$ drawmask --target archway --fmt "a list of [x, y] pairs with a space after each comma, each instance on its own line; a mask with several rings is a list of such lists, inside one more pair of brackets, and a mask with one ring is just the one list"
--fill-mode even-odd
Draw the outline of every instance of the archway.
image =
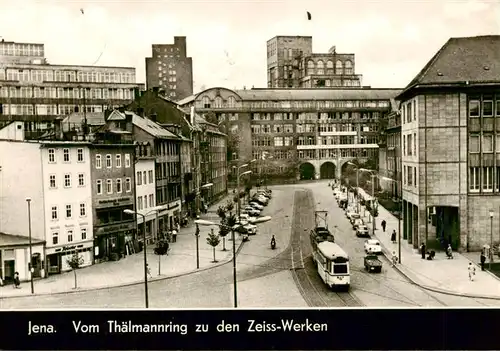
[[303, 180], [311, 180], [315, 179], [315, 169], [313, 165], [311, 163], [307, 162], [302, 164], [301, 164], [299, 168], [300, 179]]
[[334, 163], [330, 162], [325, 162], [321, 165], [320, 170], [320, 178], [323, 179], [334, 179], [335, 177], [335, 167]]
[[341, 177], [344, 178], [348, 176], [352, 171], [354, 167], [347, 162], [345, 162], [341, 167]]

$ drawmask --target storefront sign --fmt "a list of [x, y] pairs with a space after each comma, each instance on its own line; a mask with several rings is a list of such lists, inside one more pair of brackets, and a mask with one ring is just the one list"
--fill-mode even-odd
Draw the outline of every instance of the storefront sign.
[[96, 227], [95, 231], [96, 235], [102, 235], [115, 232], [122, 231], [131, 230], [135, 229], [135, 227], [134, 222], [130, 222], [128, 223], [121, 224], [115, 225], [111, 225], [103, 227]]
[[68, 251], [77, 250], [93, 247], [93, 243], [92, 241], [88, 241], [88, 242], [73, 244], [75, 245], [66, 245], [54, 248], [47, 248], [46, 251], [46, 255], [49, 255], [57, 253], [63, 253]]
[[110, 199], [100, 200], [99, 199], [98, 204], [104, 206], [118, 206], [133, 202], [131, 197], [123, 197], [121, 198]]

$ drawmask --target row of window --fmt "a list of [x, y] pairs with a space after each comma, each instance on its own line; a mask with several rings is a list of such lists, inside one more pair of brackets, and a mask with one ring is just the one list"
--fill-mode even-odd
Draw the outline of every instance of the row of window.
[[162, 162], [155, 165], [155, 169], [156, 179], [166, 179], [174, 177], [179, 177], [180, 175], [180, 165], [176, 162]]
[[29, 82], [77, 82], [100, 83], [135, 83], [135, 73], [117, 72], [81, 71], [73, 69], [64, 70], [46, 69], [43, 70], [39, 69], [8, 68], [5, 70], [0, 70], [0, 80], [20, 81]]
[[148, 170], [147, 172], [145, 171], [137, 171], [136, 174], [136, 182], [137, 186], [145, 185], [149, 184], [153, 184], [154, 181], [153, 170]]
[[411, 166], [405, 166], [407, 165], [403, 166], [403, 184], [409, 186], [417, 187], [418, 183], [417, 182], [417, 167]]
[[417, 104], [415, 99], [413, 99], [401, 105], [402, 124], [403, 123], [409, 123], [416, 120], [417, 116], [416, 111], [417, 113]]
[[8, 43], [2, 42], [0, 45], [0, 55], [13, 56], [33, 56], [44, 57], [44, 48], [43, 44], [36, 44], [14, 43]]
[[403, 134], [403, 156], [418, 156], [417, 151], [417, 135], [418, 134], [415, 133], [411, 134], [406, 134], [408, 135]]
[[[113, 159], [111, 154], [107, 154], [106, 156], [105, 154], [105, 167], [108, 168], [112, 168], [113, 166]], [[98, 154], [97, 154], [95, 158], [95, 163], [96, 169], [101, 169], [102, 167], [102, 155]], [[118, 168], [122, 168], [122, 155], [120, 154], [116, 154], [115, 157], [115, 167]], [[125, 168], [130, 168], [131, 166], [131, 161], [130, 154], [125, 154], [124, 157]]]
[[[152, 194], [148, 194], [150, 195], [138, 196], [137, 199], [137, 206], [138, 210], [141, 210], [156, 206], [155, 205], [154, 199], [154, 195]], [[148, 205], [149, 203], [149, 207]]]
[[[66, 232], [66, 242], [69, 243], [76, 241], [87, 240], [87, 234], [88, 232], [86, 227], [80, 227], [80, 238], [76, 238], [76, 234], [74, 229], [67, 229]], [[56, 245], [60, 243], [59, 236], [59, 231], [53, 231], [52, 234], [52, 245]]]
[[[50, 148], [48, 150], [48, 162], [50, 163], [54, 163], [58, 162], [56, 160], [58, 155], [55, 151], [62, 151], [62, 156], [63, 162], [67, 163], [71, 162], [72, 156], [73, 155], [74, 157], [75, 150], [71, 148], [63, 148], [62, 150], [58, 149]], [[76, 158], [77, 162], [85, 162], [85, 156], [84, 149], [82, 148], [77, 148], [76, 151]]]
[[[72, 177], [71, 173], [66, 173], [68, 174], [64, 174], [64, 178], [63, 183], [64, 188], [71, 188], [72, 186]], [[50, 174], [49, 177], [49, 188], [52, 189], [56, 189], [57, 187], [57, 179], [55, 174]], [[78, 176], [78, 187], [84, 187], [86, 184], [86, 178], [84, 173], [79, 173]]]
[[134, 89], [126, 88], [93, 88], [51, 87], [4, 87], [6, 86], [0, 88], [0, 97], [13, 98], [42, 98], [65, 99], [104, 99], [129, 100], [134, 98]]
[[[96, 191], [98, 195], [100, 195], [104, 193], [103, 185], [104, 186], [105, 185], [105, 191], [107, 195], [112, 194], [115, 192], [119, 194], [123, 192], [123, 188], [122, 179], [120, 178], [116, 178], [114, 182], [115, 186], [113, 186], [113, 179], [106, 179], [106, 181], [104, 185], [104, 183], [102, 179], [100, 179], [96, 180]], [[125, 192], [130, 192], [132, 191], [131, 184], [131, 178], [125, 178]]]
[[[73, 211], [73, 205], [71, 204], [66, 204], [64, 210], [64, 218], [68, 219], [72, 219], [74, 214]], [[55, 221], [59, 220], [60, 216], [58, 206], [56, 205], [52, 205], [51, 208], [51, 220]], [[86, 217], [87, 215], [87, 207], [86, 203], [80, 203], [78, 209], [79, 217]]]
[[373, 157], [378, 154], [378, 150], [374, 149], [350, 149], [336, 149], [330, 150], [326, 149], [306, 150], [299, 150], [297, 153], [299, 159], [330, 159], [340, 157], [344, 158], [353, 157]]
[[469, 99], [469, 117], [494, 117], [492, 116], [500, 117], [500, 95], [484, 95], [480, 96], [471, 96]]
[[54, 115], [67, 115], [76, 112], [99, 113], [104, 111], [107, 106], [101, 105], [67, 105], [61, 104], [57, 105], [49, 104], [4, 104], [0, 110], [0, 114], [7, 115], [35, 115], [39, 116]]
[[492, 191], [499, 192], [500, 190], [500, 167], [496, 167], [496, 173], [494, 167], [469, 167], [469, 191], [472, 192], [494, 192]]
[[474, 134], [469, 136], [469, 153], [480, 153], [478, 152], [487, 153], [491, 153], [495, 150], [496, 152], [500, 152], [500, 134], [495, 135], [491, 134], [475, 135]]

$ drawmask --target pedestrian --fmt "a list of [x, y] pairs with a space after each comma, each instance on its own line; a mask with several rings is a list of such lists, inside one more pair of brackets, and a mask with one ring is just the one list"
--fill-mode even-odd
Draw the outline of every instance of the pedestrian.
[[449, 259], [453, 259], [451, 244], [448, 244], [447, 251], [447, 258]]
[[15, 272], [14, 277], [14, 288], [20, 288], [20, 282], [19, 273], [17, 272]]
[[148, 274], [149, 278], [152, 278], [151, 272], [150, 268], [148, 264], [146, 264], [147, 272], [147, 276]]
[[4, 287], [2, 286], [4, 285], [2, 277], [0, 275], [0, 287]]
[[392, 254], [392, 267], [394, 267], [398, 262], [398, 258], [395, 251], [393, 251]]
[[470, 281], [474, 281], [475, 272], [476, 270], [474, 266], [473, 266], [471, 262], [469, 262], [468, 271], [469, 275], [469, 279]]
[[481, 252], [480, 259], [481, 266], [481, 270], [483, 271], [485, 270], [484, 266], [485, 268], [486, 257], [484, 252], [484, 248]]
[[386, 221], [384, 220], [382, 220], [381, 224], [383, 231], [384, 232], [385, 232], [386, 226]]
[[176, 242], [177, 234], [177, 230], [175, 229], [173, 229], [172, 234], [172, 242], [176, 243], [174, 242]]
[[396, 232], [394, 229], [391, 235], [391, 239], [392, 243], [396, 243]]
[[422, 243], [421, 246], [421, 258], [424, 259], [425, 259], [426, 251], [426, 247], [425, 243]]

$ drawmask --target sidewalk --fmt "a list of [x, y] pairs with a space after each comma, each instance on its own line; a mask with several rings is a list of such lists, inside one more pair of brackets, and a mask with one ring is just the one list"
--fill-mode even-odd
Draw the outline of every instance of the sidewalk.
[[[195, 226], [192, 219], [188, 226], [180, 229], [176, 242], [170, 244], [170, 251], [168, 255], [160, 256], [154, 254], [153, 250], [156, 245], [147, 245], [147, 260], [151, 273], [150, 281], [160, 280], [202, 271], [221, 265], [232, 258], [232, 250], [222, 251], [222, 241], [216, 248], [216, 257], [217, 263], [213, 263], [213, 248], [206, 243], [206, 239], [211, 228], [217, 231], [217, 227], [200, 226], [199, 253], [200, 268], [196, 270], [196, 247]], [[35, 280], [34, 285], [35, 295], [64, 293], [138, 284], [144, 282], [144, 253], [142, 252], [127, 256], [117, 261], [110, 261], [97, 264], [77, 270], [78, 289], [74, 289], [74, 275], [72, 271], [50, 276], [48, 278]], [[21, 282], [21, 289], [15, 289], [11, 284], [0, 288], [0, 298], [4, 298], [31, 295], [30, 282]], [[219, 222], [218, 218], [212, 218], [214, 213], [221, 204], [225, 204], [227, 200], [233, 197], [232, 191], [218, 202], [211, 205], [207, 214], [202, 214], [200, 218]], [[241, 238], [237, 235], [236, 242], [239, 251], [241, 242]], [[226, 248], [230, 248], [230, 242], [226, 236]], [[159, 268], [159, 259], [161, 263]]]
[[[452, 295], [476, 298], [500, 299], [500, 280], [492, 274], [481, 270], [477, 264], [479, 253], [473, 253], [461, 254], [457, 252], [453, 252], [454, 259], [447, 259], [445, 253], [437, 253], [433, 261], [423, 260], [419, 252], [414, 247], [402, 238], [401, 245], [401, 263], [396, 266], [401, 273], [414, 283], [426, 289], [437, 292]], [[380, 242], [383, 247], [384, 253], [390, 261], [394, 250], [398, 255], [398, 243], [392, 243], [390, 239], [391, 233], [394, 228], [398, 233], [398, 219], [386, 210], [383, 206], [379, 205], [378, 210], [379, 215], [376, 219], [376, 225], [375, 236]], [[473, 282], [469, 281], [467, 268], [470, 262], [476, 265], [476, 276]], [[365, 221], [371, 231], [372, 223], [368, 219], [368, 211], [361, 210], [361, 216], [366, 211]], [[384, 218], [387, 224], [385, 234], [381, 228], [381, 223]], [[362, 188], [357, 188], [362, 197], [367, 195]]]

